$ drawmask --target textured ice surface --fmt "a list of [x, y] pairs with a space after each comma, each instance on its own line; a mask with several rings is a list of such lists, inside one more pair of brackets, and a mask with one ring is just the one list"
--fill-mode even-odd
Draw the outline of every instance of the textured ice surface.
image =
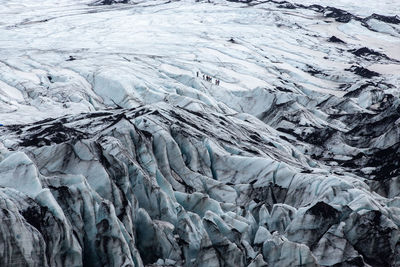
[[[387, 266], [400, 266], [400, 156], [399, 133], [400, 35], [399, 6], [392, 2], [308, 1], [289, 3], [270, 1], [168, 1], [0, 0], [0, 123], [5, 125], [0, 128], [0, 266], [9, 266]], [[203, 80], [202, 74], [212, 76], [213, 83]]]
[[298, 0], [293, 3], [307, 4], [308, 5], [317, 4], [325, 6], [331, 6], [343, 9], [355, 14], [362, 16], [368, 16], [374, 13], [385, 15], [391, 15], [391, 16], [400, 14], [400, 6], [393, 0], [383, 0], [378, 2], [376, 1], [363, 1], [341, 0], [332, 1], [328, 0]]

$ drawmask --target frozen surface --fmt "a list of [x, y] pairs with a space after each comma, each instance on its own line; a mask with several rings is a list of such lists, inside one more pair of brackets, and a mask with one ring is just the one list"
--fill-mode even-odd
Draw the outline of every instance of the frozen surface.
[[343, 9], [355, 14], [362, 16], [368, 16], [374, 13], [376, 13], [390, 16], [399, 15], [400, 13], [400, 4], [395, 0], [389, 0], [373, 1], [369, 0], [365, 1], [340, 0], [331, 1], [330, 0], [295, 0], [294, 3], [298, 3], [310, 5], [315, 4], [326, 6], [331, 6]]
[[[393, 1], [318, 1], [308, 0], [286, 3], [275, 1], [164, 1], [0, 0], [0, 125], [0, 180], [0, 266], [9, 266], [391, 266], [400, 266], [400, 32], [399, 5]], [[212, 81], [203, 80], [203, 75], [212, 76]]]

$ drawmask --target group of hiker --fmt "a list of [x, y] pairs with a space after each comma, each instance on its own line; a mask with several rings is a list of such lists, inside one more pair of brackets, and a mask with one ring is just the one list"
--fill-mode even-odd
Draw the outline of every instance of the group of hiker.
[[[213, 82], [213, 78], [211, 76], [203, 74], [202, 76], [203, 80], [205, 80], [212, 83]], [[220, 80], [216, 79], [215, 80], [215, 85], [220, 85]], [[198, 78], [200, 74], [197, 70], [197, 76]]]

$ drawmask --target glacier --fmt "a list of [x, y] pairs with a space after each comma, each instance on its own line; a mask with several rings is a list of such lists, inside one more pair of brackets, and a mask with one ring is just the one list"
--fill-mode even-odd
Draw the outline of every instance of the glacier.
[[[332, 1], [320, 0], [289, 1], [183, 0], [179, 1], [99, 0], [0, 0], [0, 176], [0, 266], [370, 266], [400, 266], [400, 84], [400, 6], [393, 1]], [[212, 77], [212, 82], [203, 79], [203, 74]]]

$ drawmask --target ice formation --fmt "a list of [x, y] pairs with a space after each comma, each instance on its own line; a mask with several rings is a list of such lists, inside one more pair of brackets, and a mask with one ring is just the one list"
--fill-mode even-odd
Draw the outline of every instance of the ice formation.
[[[358, 6], [347, 0], [337, 1], [336, 6], [328, 1], [210, 1], [40, 0], [0, 0], [0, 219], [0, 266], [386, 266], [400, 266], [400, 29], [399, 6], [387, 0], [371, 11], [375, 1], [359, 1]], [[212, 82], [202, 79], [203, 74], [212, 77]]]

